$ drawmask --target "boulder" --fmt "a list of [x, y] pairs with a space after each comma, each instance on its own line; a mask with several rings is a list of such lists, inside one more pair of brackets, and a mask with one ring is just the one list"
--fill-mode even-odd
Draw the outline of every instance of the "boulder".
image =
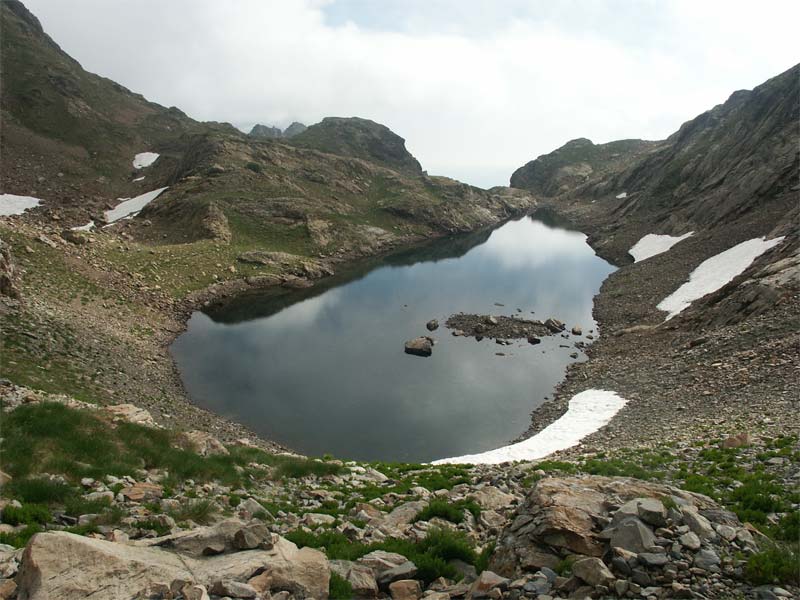
[[495, 510], [507, 508], [516, 501], [516, 497], [510, 494], [508, 494], [493, 486], [484, 486], [473, 493], [471, 496], [483, 509]]
[[355, 562], [340, 560], [331, 560], [330, 565], [331, 571], [336, 573], [349, 582], [353, 590], [354, 596], [358, 598], [373, 598], [377, 597], [379, 590], [373, 571], [369, 566]]
[[248, 519], [258, 514], [262, 514], [271, 518], [272, 516], [267, 509], [256, 500], [252, 498], [247, 498], [239, 503], [239, 504], [236, 508], [238, 514], [242, 516], [246, 519]]
[[404, 350], [406, 354], [427, 357], [431, 356], [434, 340], [427, 336], [423, 336], [412, 339], [406, 342]]
[[315, 528], [327, 525], [332, 525], [336, 521], [335, 517], [327, 514], [315, 513], [306, 513], [303, 517], [302, 522], [310, 528]]
[[386, 588], [392, 583], [396, 581], [413, 578], [417, 573], [417, 567], [413, 562], [406, 560], [404, 563], [381, 572], [377, 577], [377, 582], [381, 588]]
[[126, 421], [131, 423], [143, 425], [151, 427], [156, 427], [157, 425], [152, 416], [147, 410], [138, 407], [132, 404], [120, 404], [116, 405], [110, 405], [103, 408], [103, 411], [110, 415], [112, 421]]
[[424, 501], [420, 500], [405, 503], [397, 507], [384, 517], [381, 524], [381, 528], [398, 528], [412, 523], [420, 511], [427, 507], [428, 503]]
[[681, 535], [678, 540], [681, 545], [691, 550], [698, 550], [701, 546], [701, 541], [699, 537], [693, 532], [689, 531]]
[[476, 599], [489, 597], [489, 593], [494, 589], [503, 590], [507, 589], [509, 584], [509, 579], [503, 577], [489, 570], [484, 570], [474, 582], [470, 589], [470, 597]]
[[751, 436], [747, 432], [743, 432], [736, 435], [731, 436], [722, 441], [721, 446], [726, 449], [738, 448], [751, 445], [753, 441]]
[[611, 537], [610, 542], [611, 547], [618, 547], [637, 554], [644, 552], [655, 546], [655, 537], [652, 532], [642, 521], [635, 517], [628, 517], [621, 522], [614, 530]]
[[618, 524], [627, 518], [632, 516], [636, 516], [644, 522], [655, 527], [662, 527], [666, 525], [667, 511], [662, 502], [655, 498], [635, 498], [620, 507], [613, 517], [613, 523]]
[[429, 331], [433, 331], [439, 328], [439, 324], [438, 320], [434, 319], [432, 319], [426, 323], [426, 327]]
[[419, 581], [411, 579], [394, 581], [389, 586], [389, 590], [392, 600], [419, 600], [422, 596], [422, 589]]
[[714, 530], [709, 520], [699, 513], [695, 507], [687, 506], [682, 508], [682, 514], [684, 523], [689, 527], [691, 531], [698, 535], [702, 539], [708, 539], [715, 535]]
[[557, 319], [551, 317], [546, 320], [543, 324], [551, 333], [558, 333], [562, 332], [566, 328], [565, 324]]
[[711, 549], [700, 549], [694, 557], [693, 563], [695, 567], [705, 570], [712, 570], [718, 567], [721, 561], [719, 555]]
[[[707, 497], [660, 484], [622, 477], [579, 476], [575, 477], [550, 477], [537, 481], [517, 508], [512, 519], [501, 534], [489, 566], [492, 571], [507, 577], [524, 575], [544, 567], [554, 568], [564, 556], [573, 554], [601, 558], [612, 546], [619, 545], [635, 554], [651, 551], [656, 542], [654, 534], [639, 518], [638, 503], [634, 502], [622, 510], [632, 500], [653, 498], [672, 497], [682, 506], [705, 510], [718, 507]], [[614, 522], [615, 513], [626, 517]]]
[[397, 553], [394, 553], [381, 550], [375, 550], [365, 555], [358, 559], [358, 563], [362, 564], [372, 569], [375, 573], [380, 574], [385, 571], [403, 564], [409, 560], [406, 557]]
[[248, 584], [243, 583], [231, 580], [217, 580], [210, 585], [209, 589], [210, 593], [219, 596], [224, 596], [232, 598], [251, 599], [256, 597], [258, 593], [254, 587]]
[[124, 488], [120, 492], [126, 500], [136, 502], [151, 501], [162, 498], [163, 490], [160, 485], [144, 482], [140, 482]]
[[199, 528], [174, 534], [153, 540], [140, 541], [140, 545], [156, 545], [171, 549], [180, 554], [195, 557], [211, 556], [240, 549], [244, 546], [253, 544], [264, 549], [274, 543], [272, 535], [261, 521], [255, 520], [246, 523], [234, 518], [221, 521], [212, 526]]
[[[61, 532], [48, 532], [35, 535], [25, 549], [16, 582], [19, 588], [19, 597], [28, 600], [76, 600], [90, 597], [99, 599], [133, 598], [153, 585], [180, 580], [186, 598], [186, 587], [197, 586], [203, 589], [221, 581], [247, 582], [261, 594], [264, 590], [289, 590], [298, 598], [327, 599], [329, 580], [328, 561], [321, 552], [307, 548], [300, 549], [281, 537], [271, 550], [251, 550], [218, 556], [201, 558], [177, 554], [159, 547], [127, 545]], [[269, 579], [269, 585], [261, 590], [247, 580], [259, 573]], [[197, 589], [197, 597], [204, 597]]]
[[179, 436], [179, 442], [181, 446], [194, 452], [202, 456], [219, 455], [228, 455], [229, 451], [219, 440], [210, 434], [204, 431], [194, 430], [195, 431], [182, 432]]
[[593, 557], [588, 557], [576, 561], [572, 566], [572, 574], [587, 583], [593, 586], [607, 585], [615, 580], [614, 576], [604, 563], [599, 558]]

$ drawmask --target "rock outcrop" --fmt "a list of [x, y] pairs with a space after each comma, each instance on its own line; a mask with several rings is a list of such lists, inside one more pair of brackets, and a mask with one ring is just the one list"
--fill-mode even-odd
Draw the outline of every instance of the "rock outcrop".
[[659, 143], [636, 139], [616, 141], [604, 144], [594, 144], [590, 139], [580, 138], [568, 142], [563, 146], [548, 154], [539, 157], [516, 170], [512, 175], [510, 181], [511, 187], [529, 190], [540, 196], [552, 197], [575, 189], [598, 177], [617, 170], [658, 147]]
[[742, 572], [726, 557], [752, 553], [757, 549], [752, 533], [734, 514], [724, 510], [708, 497], [667, 486], [633, 479], [586, 476], [569, 478], [548, 478], [537, 482], [501, 535], [496, 552], [489, 566], [499, 574], [514, 578], [547, 579], [547, 574], [567, 559], [572, 563], [572, 578], [553, 580], [544, 593], [569, 594], [573, 597], [603, 597], [623, 595], [629, 590], [636, 594], [661, 597], [707, 592], [712, 581], [725, 580], [733, 587]]
[[[25, 549], [16, 581], [20, 600], [74, 600], [90, 597], [102, 599], [145, 597], [156, 588], [182, 590], [188, 587], [198, 586], [215, 594], [230, 595], [231, 590], [246, 590], [248, 586], [259, 593], [288, 591], [296, 598], [326, 599], [328, 595], [329, 572], [328, 561], [321, 552], [308, 548], [298, 549], [296, 545], [276, 535], [269, 549], [237, 550], [228, 544], [227, 534], [247, 527], [246, 523], [224, 522], [224, 526], [202, 529], [177, 540], [173, 552], [157, 546], [131, 545], [84, 537], [64, 532], [42, 533], [36, 535]], [[185, 541], [202, 537], [204, 548], [215, 544], [225, 548], [214, 555], [195, 551], [200, 547]]]

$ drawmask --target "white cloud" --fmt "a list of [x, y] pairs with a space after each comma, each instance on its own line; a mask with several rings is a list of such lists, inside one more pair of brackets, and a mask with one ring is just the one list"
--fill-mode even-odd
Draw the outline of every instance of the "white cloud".
[[722, 101], [735, 89], [751, 87], [791, 66], [797, 59], [794, 25], [800, 18], [800, 5], [789, 2], [623, 2], [497, 2], [454, 0], [365, 3], [349, 0], [339, 2], [240, 0], [226, 3], [209, 0], [110, 2], [103, 0], [27, 0], [49, 33], [88, 69], [112, 78], [159, 103], [178, 106], [197, 119], [229, 121], [244, 126], [257, 122], [284, 125], [296, 119], [310, 124], [328, 115], [361, 116], [383, 122], [408, 140], [408, 146], [431, 173], [452, 174], [481, 185], [504, 184], [515, 167], [576, 137], [590, 137], [597, 143], [626, 137], [663, 138], [688, 119]]

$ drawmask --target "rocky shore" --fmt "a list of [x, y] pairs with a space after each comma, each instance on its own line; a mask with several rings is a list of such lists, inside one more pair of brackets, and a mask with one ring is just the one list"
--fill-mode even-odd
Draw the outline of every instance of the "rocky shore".
[[[189, 599], [253, 598], [271, 600], [391, 598], [397, 600], [600, 598], [790, 598], [799, 588], [770, 585], [764, 561], [777, 567], [772, 541], [760, 531], [766, 528], [781, 539], [794, 535], [792, 490], [800, 481], [795, 465], [800, 452], [797, 436], [766, 438], [744, 434], [706, 444], [667, 444], [659, 451], [584, 456], [576, 461], [467, 466], [375, 464], [313, 459], [263, 452], [244, 439], [228, 445], [201, 431], [173, 433], [158, 427], [148, 412], [130, 405], [98, 407], [63, 396], [41, 395], [14, 386], [6, 387], [2, 418], [13, 425], [7, 444], [4, 484], [17, 498], [0, 500], [0, 598], [73, 600], [100, 593], [110, 598]], [[26, 447], [33, 447], [40, 458], [49, 432], [40, 429], [20, 438], [17, 426], [42, 411], [60, 428], [55, 443], [61, 445], [90, 429], [96, 444], [116, 444], [120, 457], [147, 455], [149, 444], [169, 439], [144, 469], [135, 465], [102, 466], [106, 456], [89, 453], [70, 456], [65, 463], [35, 474], [20, 475]], [[774, 490], [773, 504], [767, 508], [752, 491], [765, 485]], [[44, 488], [61, 509], [47, 508], [38, 495]], [[23, 551], [4, 544], [31, 539]], [[64, 475], [78, 467], [79, 479]]]

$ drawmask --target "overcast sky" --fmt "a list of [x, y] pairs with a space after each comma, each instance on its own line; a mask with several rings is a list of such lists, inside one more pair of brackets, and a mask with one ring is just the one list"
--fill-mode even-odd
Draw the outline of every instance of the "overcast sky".
[[257, 122], [284, 127], [295, 119], [310, 125], [325, 116], [362, 116], [385, 124], [407, 140], [407, 147], [430, 173], [447, 175], [484, 187], [506, 183], [514, 168], [577, 137], [588, 137], [597, 143], [626, 138], [662, 139], [682, 123], [725, 99], [736, 89], [751, 88], [800, 61], [796, 27], [800, 20], [800, 1], [631, 0], [373, 0], [24, 0], [53, 38], [87, 69], [115, 80], [158, 103], [177, 106], [196, 119], [228, 121], [244, 129]]

